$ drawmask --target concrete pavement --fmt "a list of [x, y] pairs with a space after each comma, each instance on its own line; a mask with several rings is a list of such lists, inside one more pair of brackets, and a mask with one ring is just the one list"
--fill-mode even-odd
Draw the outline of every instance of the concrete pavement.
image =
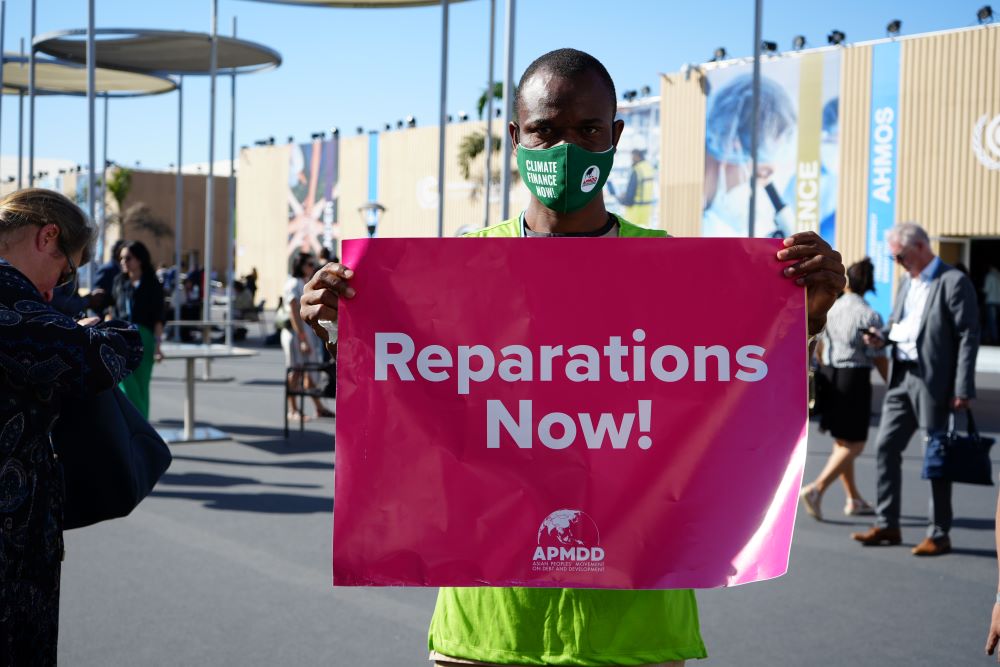
[[[332, 588], [330, 554], [333, 499], [333, 420], [308, 421], [305, 434], [282, 439], [281, 350], [267, 348], [256, 359], [215, 362], [212, 373], [237, 377], [233, 383], [198, 383], [198, 417], [232, 434], [234, 441], [174, 447], [175, 462], [154, 493], [128, 518], [68, 533], [63, 576], [60, 653], [63, 664], [102, 667], [121, 665], [312, 665], [385, 666], [426, 664], [426, 629], [436, 593], [432, 589]], [[703, 632], [711, 656], [705, 665], [975, 665], [989, 662], [981, 653], [998, 577], [992, 534], [996, 489], [956, 485], [954, 554], [937, 559], [916, 559], [904, 547], [862, 548], [847, 535], [868, 522], [841, 516], [842, 490], [832, 487], [824, 501], [828, 522], [818, 523], [800, 511], [788, 575], [775, 581], [699, 593]], [[904, 543], [913, 545], [922, 537], [929, 487], [919, 477], [920, 447], [912, 442], [904, 463]], [[152, 387], [154, 423], [177, 424], [181, 418], [183, 366], [176, 361], [157, 366]], [[1000, 375], [981, 375], [977, 415], [982, 429], [1000, 436]], [[830, 449], [830, 440], [812, 430], [806, 477], [817, 475]], [[874, 458], [870, 449], [857, 462], [859, 486], [874, 499]]]

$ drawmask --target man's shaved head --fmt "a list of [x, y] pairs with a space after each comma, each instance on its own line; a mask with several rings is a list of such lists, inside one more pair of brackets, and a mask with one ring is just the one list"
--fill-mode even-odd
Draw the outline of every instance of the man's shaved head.
[[610, 75], [605, 67], [594, 57], [584, 52], [569, 48], [563, 48], [546, 53], [532, 62], [524, 72], [519, 82], [514, 99], [514, 114], [515, 118], [519, 117], [519, 111], [522, 104], [521, 93], [525, 83], [529, 81], [536, 73], [547, 72], [567, 79], [576, 80], [587, 74], [594, 74], [607, 87], [610, 114], [612, 119], [617, 111], [617, 96], [614, 84]]

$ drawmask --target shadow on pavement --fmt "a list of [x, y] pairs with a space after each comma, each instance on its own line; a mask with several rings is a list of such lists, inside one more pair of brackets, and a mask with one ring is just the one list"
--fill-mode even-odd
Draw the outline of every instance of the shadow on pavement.
[[159, 479], [159, 484], [182, 486], [200, 486], [229, 487], [243, 485], [262, 485], [283, 488], [300, 488], [304, 489], [317, 488], [323, 488], [319, 485], [309, 484], [279, 483], [266, 483], [254, 478], [244, 477], [236, 477], [206, 473], [166, 473]]
[[953, 520], [953, 528], [963, 528], [975, 530], [987, 530], [991, 531], [994, 529], [995, 519], [975, 518], [957, 518]]
[[254, 379], [252, 380], [247, 380], [240, 383], [240, 384], [245, 385], [252, 385], [275, 386], [284, 386], [284, 379]]
[[977, 557], [996, 558], [997, 554], [995, 549], [965, 549], [952, 547], [952, 554], [973, 556]]
[[[297, 422], [289, 424], [289, 438], [285, 440], [283, 426], [254, 426], [226, 424], [218, 424], [214, 426], [229, 435], [233, 441], [276, 455], [323, 453], [333, 454], [335, 447], [333, 433], [309, 429], [310, 422], [307, 421], [305, 429], [300, 433]], [[179, 428], [182, 422], [174, 419], [163, 419], [156, 423], [156, 428]], [[333, 426], [332, 421], [323, 419], [315, 424]], [[320, 464], [325, 467], [333, 467], [332, 460], [330, 464]], [[228, 463], [239, 463], [235, 461], [224, 461]], [[254, 437], [262, 438], [254, 441]]]
[[187, 456], [174, 454], [172, 459], [176, 460], [225, 465], [234, 465], [248, 467], [281, 468], [308, 470], [334, 469], [333, 463], [327, 463], [316, 461], [294, 461], [288, 462], [282, 461], [272, 462], [250, 461], [205, 457]]
[[160, 498], [173, 498], [191, 500], [202, 502], [205, 508], [217, 510], [278, 514], [297, 514], [330, 513], [333, 508], [333, 498], [275, 493], [238, 493], [230, 494], [222, 493], [167, 491], [154, 490], [151, 495]]

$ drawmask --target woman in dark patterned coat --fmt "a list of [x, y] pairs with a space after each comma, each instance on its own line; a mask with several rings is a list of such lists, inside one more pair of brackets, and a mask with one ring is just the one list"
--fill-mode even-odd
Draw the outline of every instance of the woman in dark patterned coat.
[[88, 393], [112, 388], [142, 361], [142, 347], [138, 332], [123, 322], [98, 323], [97, 317], [77, 322], [47, 305], [55, 287], [75, 279], [76, 267], [89, 261], [93, 230], [80, 209], [59, 193], [40, 189], [24, 189], [0, 199], [0, 665], [47, 665], [56, 663], [60, 566], [63, 555], [62, 524], [63, 489], [61, 468], [49, 437], [63, 402]]

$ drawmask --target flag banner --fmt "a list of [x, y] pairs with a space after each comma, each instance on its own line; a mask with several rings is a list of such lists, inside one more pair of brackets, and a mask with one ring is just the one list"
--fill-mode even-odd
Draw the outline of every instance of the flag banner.
[[901, 46], [896, 40], [872, 46], [872, 90], [868, 180], [868, 209], [866, 243], [866, 253], [874, 265], [874, 292], [869, 298], [871, 305], [882, 317], [884, 321], [888, 321], [892, 311], [894, 268], [886, 237], [896, 221], [896, 187], [898, 160], [899, 111]]
[[517, 239], [364, 239], [344, 242], [345, 263], [355, 269], [355, 298], [340, 303], [333, 564], [334, 585], [575, 587], [633, 589], [705, 588], [741, 584], [780, 576], [786, 571], [805, 454], [807, 418], [805, 290], [780, 274], [785, 265], [774, 258], [782, 241], [766, 239], [551, 239], [540, 241]]

